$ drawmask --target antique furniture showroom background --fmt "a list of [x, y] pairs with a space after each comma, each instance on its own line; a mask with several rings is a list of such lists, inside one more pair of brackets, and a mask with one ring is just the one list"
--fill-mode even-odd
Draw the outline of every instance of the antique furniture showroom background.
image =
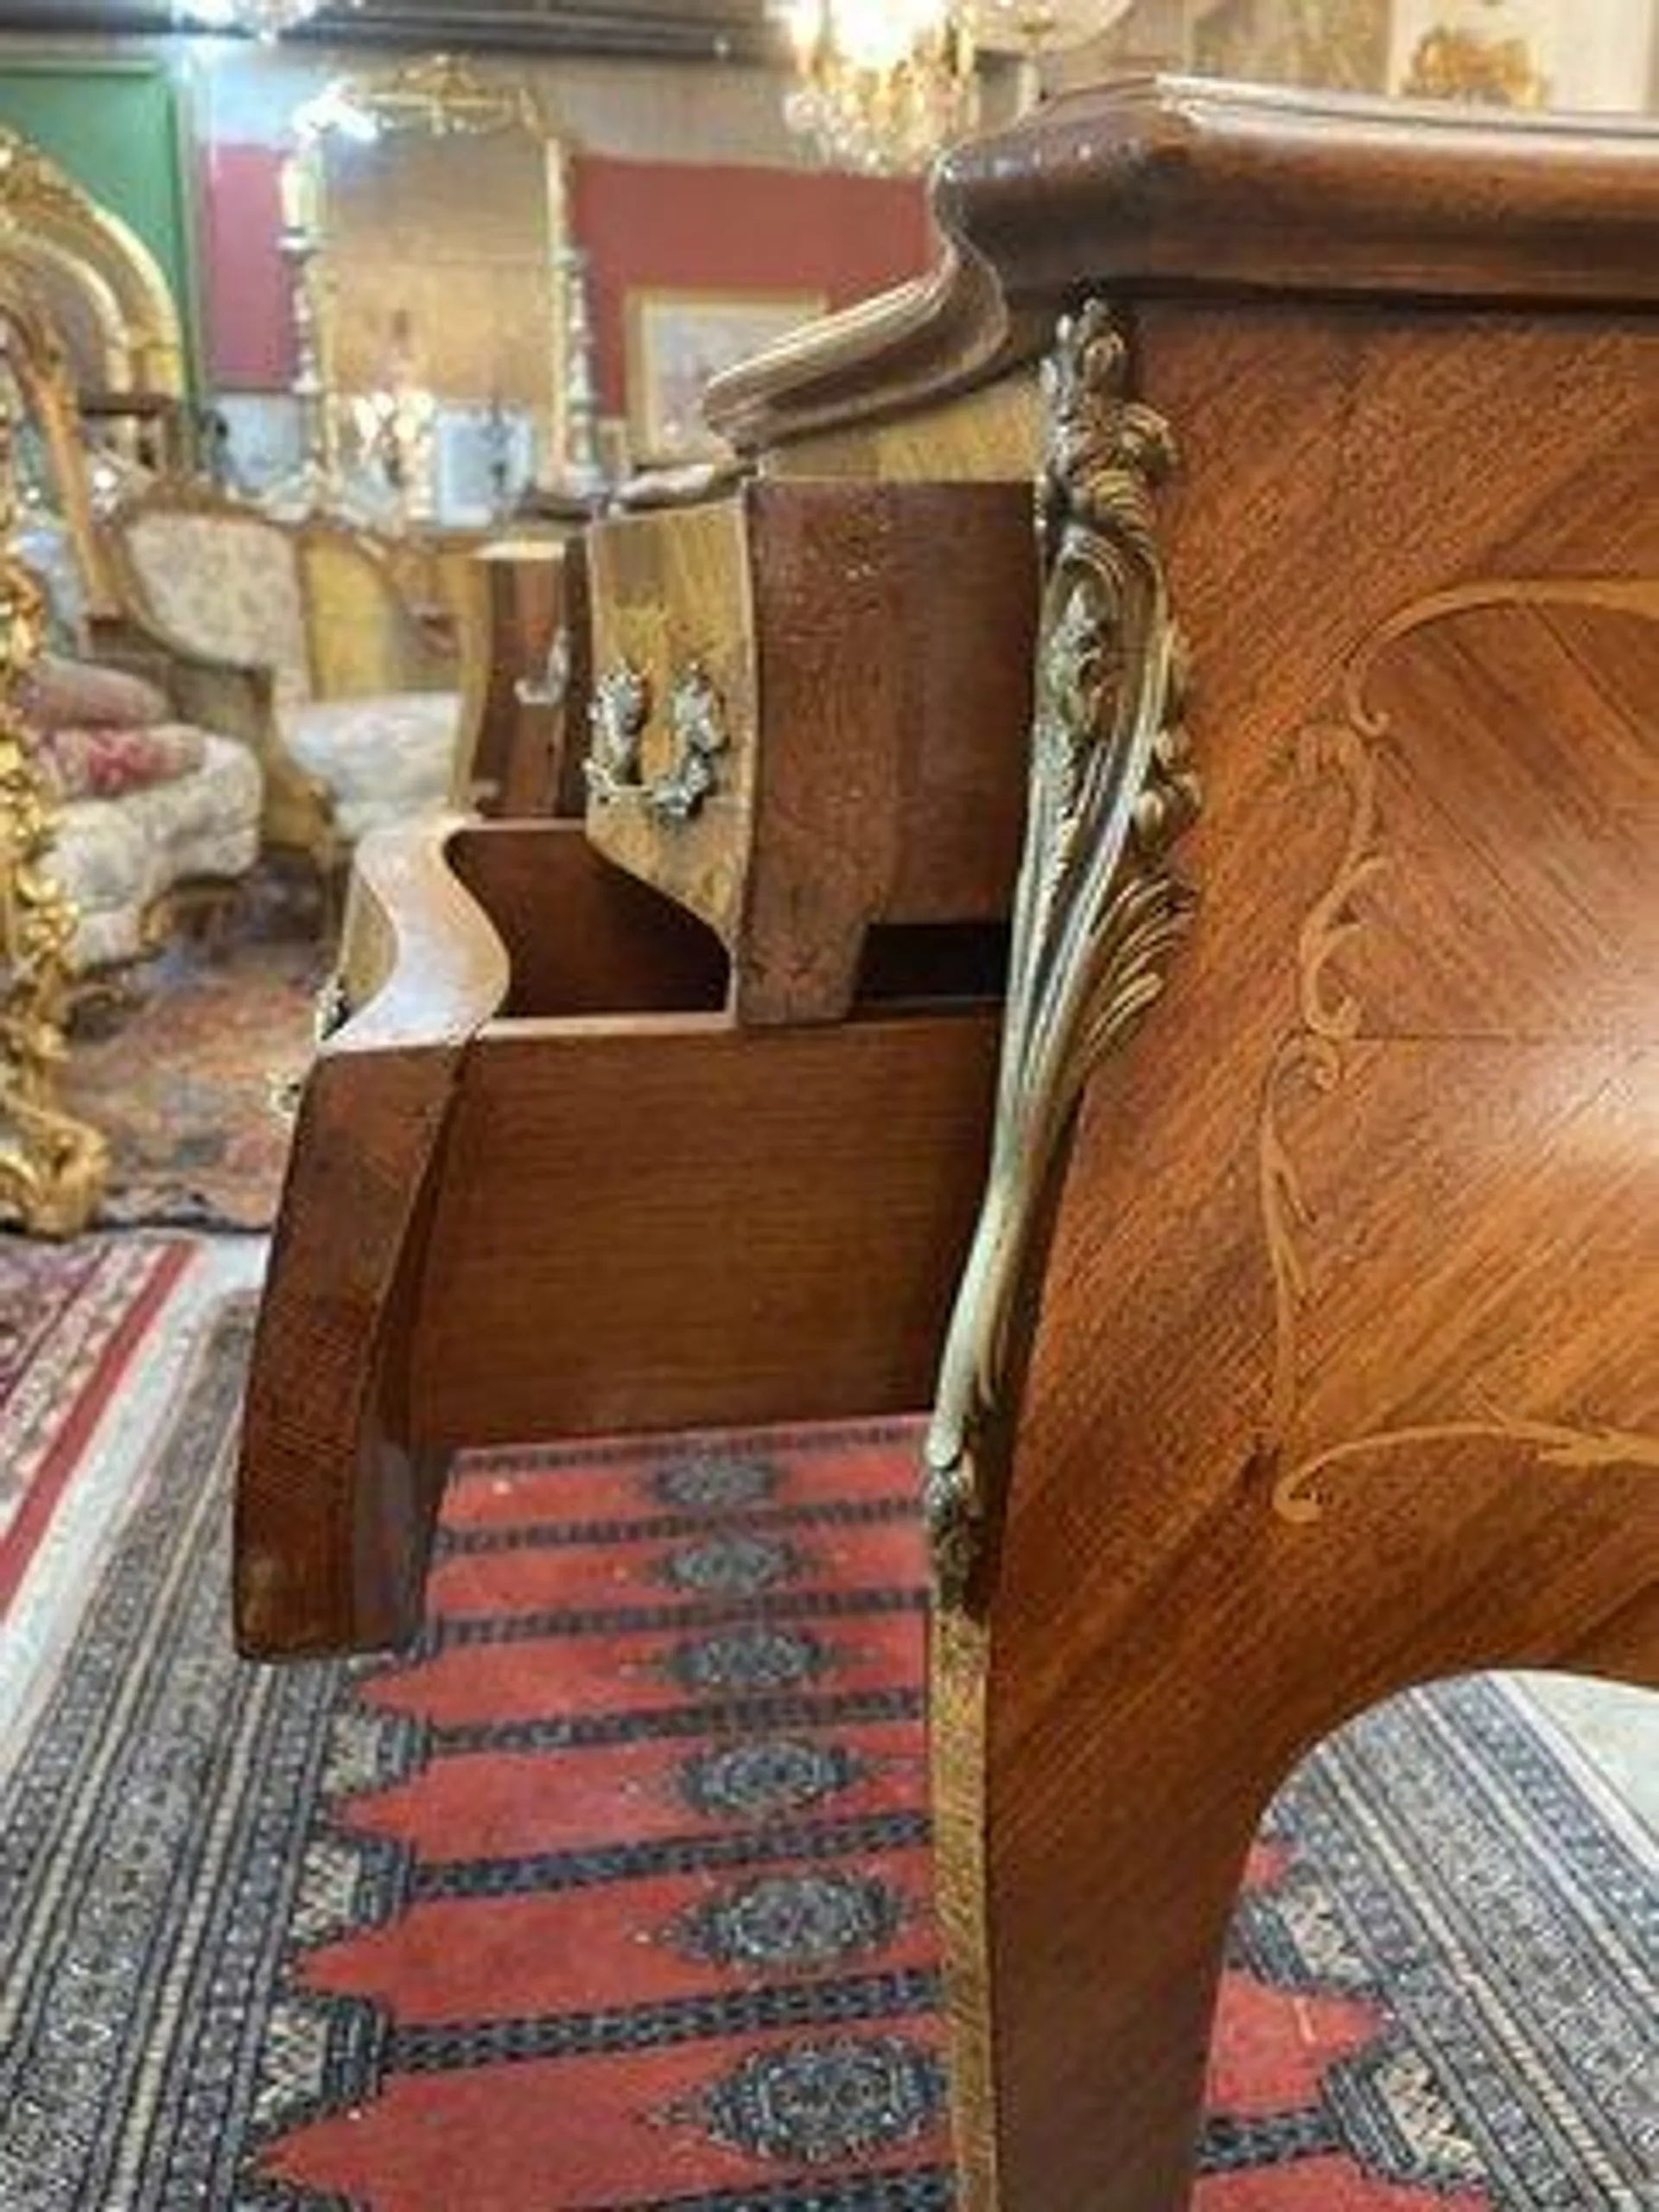
[[1659, 2204], [1659, 0], [24, 0], [0, 10], [0, 2211], [509, 2212], [1572, 2212]]

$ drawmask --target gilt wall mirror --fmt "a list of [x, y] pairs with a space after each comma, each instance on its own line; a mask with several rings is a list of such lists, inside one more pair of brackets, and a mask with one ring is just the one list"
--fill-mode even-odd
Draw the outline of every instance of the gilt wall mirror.
[[591, 447], [593, 416], [583, 344], [581, 257], [568, 237], [566, 149], [533, 93], [505, 78], [483, 79], [453, 56], [416, 60], [389, 77], [339, 79], [295, 115], [296, 147], [283, 175], [283, 249], [295, 277], [300, 397], [313, 503], [357, 505], [371, 519], [396, 524], [486, 525], [506, 515], [532, 483], [569, 483]]
[[182, 330], [179, 313], [161, 265], [130, 226], [92, 199], [40, 149], [15, 131], [0, 128], [0, 251], [10, 270], [24, 272], [62, 345], [82, 417], [98, 426], [112, 465], [123, 459], [164, 468], [181, 467], [187, 456], [188, 427]]
[[51, 641], [60, 651], [82, 652], [89, 621], [119, 612], [119, 595], [93, 513], [92, 487], [94, 466], [86, 450], [70, 356], [29, 256], [16, 252], [16, 241], [0, 230], [0, 405], [11, 430], [14, 489], [17, 495], [10, 544], [45, 591]]

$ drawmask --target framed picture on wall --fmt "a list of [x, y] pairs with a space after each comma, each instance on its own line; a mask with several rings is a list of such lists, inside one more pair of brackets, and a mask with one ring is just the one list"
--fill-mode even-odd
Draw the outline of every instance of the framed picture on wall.
[[824, 312], [823, 296], [807, 293], [729, 292], [643, 288], [628, 293], [626, 302], [627, 399], [630, 441], [635, 462], [648, 466], [718, 458], [725, 449], [701, 419], [701, 397], [709, 379]]

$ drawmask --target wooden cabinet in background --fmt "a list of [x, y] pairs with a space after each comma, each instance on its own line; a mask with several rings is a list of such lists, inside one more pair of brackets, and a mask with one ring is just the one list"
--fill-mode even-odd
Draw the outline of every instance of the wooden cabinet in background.
[[586, 795], [582, 772], [590, 688], [590, 658], [585, 544], [581, 532], [492, 541], [472, 553], [464, 589], [467, 650], [465, 709], [472, 740], [468, 751], [468, 798], [490, 819], [580, 816]]

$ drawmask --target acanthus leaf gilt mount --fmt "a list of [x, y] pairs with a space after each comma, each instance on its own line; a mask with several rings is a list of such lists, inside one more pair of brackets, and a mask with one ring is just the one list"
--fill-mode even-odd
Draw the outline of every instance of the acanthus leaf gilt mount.
[[1201, 803], [1183, 725], [1185, 664], [1156, 534], [1154, 492], [1175, 465], [1174, 437], [1162, 416], [1131, 395], [1128, 345], [1104, 303], [1095, 300], [1061, 323], [1044, 372], [1045, 451], [1037, 501], [1044, 568], [1026, 842], [1014, 906], [1010, 970], [989, 1178], [948, 1336], [925, 1451], [925, 1517], [940, 1602], [959, 1611], [976, 1607], [1006, 1487], [1015, 1402], [1031, 1331], [1055, 1192], [1090, 1074], [1127, 1039], [1162, 990], [1166, 963], [1193, 901], [1168, 858]]

